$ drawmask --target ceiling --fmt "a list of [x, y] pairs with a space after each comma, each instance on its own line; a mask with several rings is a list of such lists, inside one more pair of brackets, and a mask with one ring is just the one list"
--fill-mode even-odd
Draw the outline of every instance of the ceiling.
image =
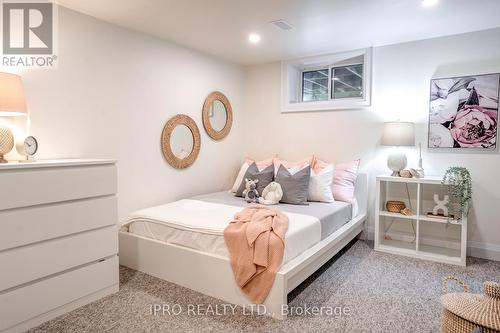
[[[500, 27], [500, 0], [440, 0], [436, 6], [428, 8], [421, 6], [421, 0], [58, 0], [59, 4], [120, 26], [145, 33], [240, 64], [256, 64], [323, 53], [351, 50], [371, 46], [378, 46]], [[291, 31], [283, 31], [268, 23], [282, 18], [294, 26]], [[247, 38], [250, 33], [259, 33], [263, 39], [255, 45], [249, 43]]]

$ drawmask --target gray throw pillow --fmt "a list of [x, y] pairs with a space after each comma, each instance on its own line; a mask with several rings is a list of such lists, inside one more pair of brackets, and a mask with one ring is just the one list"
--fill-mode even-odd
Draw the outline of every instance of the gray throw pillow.
[[257, 186], [257, 190], [260, 196], [262, 192], [267, 185], [273, 181], [274, 177], [274, 165], [270, 165], [260, 172], [254, 161], [250, 166], [249, 166], [237, 191], [236, 192], [235, 196], [243, 197], [243, 193], [246, 184], [245, 179], [258, 180]]
[[283, 196], [280, 202], [285, 203], [299, 205], [308, 205], [307, 201], [308, 197], [308, 193], [310, 177], [311, 170], [309, 165], [303, 169], [292, 175], [283, 165], [280, 165], [276, 177], [275, 181], [281, 185], [283, 192]]

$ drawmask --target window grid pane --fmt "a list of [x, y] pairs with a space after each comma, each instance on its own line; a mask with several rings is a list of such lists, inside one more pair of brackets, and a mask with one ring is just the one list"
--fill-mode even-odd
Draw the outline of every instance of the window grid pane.
[[363, 64], [356, 65], [344, 66], [337, 67], [333, 67], [331, 72], [332, 80], [332, 99], [353, 98], [363, 98]]
[[308, 71], [302, 73], [302, 101], [319, 101], [328, 100], [328, 86], [329, 76], [328, 69], [319, 69], [321, 70]]

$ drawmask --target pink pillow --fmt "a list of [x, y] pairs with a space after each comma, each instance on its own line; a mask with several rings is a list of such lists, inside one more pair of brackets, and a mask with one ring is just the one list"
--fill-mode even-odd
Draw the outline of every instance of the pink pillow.
[[245, 163], [249, 165], [250, 165], [255, 162], [258, 169], [260, 171], [264, 170], [264, 169], [273, 164], [273, 160], [277, 157], [273, 157], [260, 161], [256, 161], [252, 159], [248, 158], [245, 159]]
[[295, 162], [280, 159], [276, 156], [273, 160], [275, 173], [276, 174], [278, 169], [280, 165], [283, 165], [286, 169], [290, 169], [295, 168], [300, 170], [307, 166], [312, 165], [313, 160], [314, 156], [310, 156], [310, 157], [305, 158]]
[[354, 192], [355, 188], [354, 188], [356, 181], [360, 162], [359, 158], [358, 160], [353, 161], [336, 165], [335, 168], [332, 186], [332, 190], [335, 201], [336, 200], [342, 201], [350, 203], [354, 203], [355, 201]]

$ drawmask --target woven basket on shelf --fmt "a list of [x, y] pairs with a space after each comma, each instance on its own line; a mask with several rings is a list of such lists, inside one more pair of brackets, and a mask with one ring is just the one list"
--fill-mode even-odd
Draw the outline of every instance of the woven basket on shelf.
[[[483, 286], [485, 294], [484, 295], [468, 293], [469, 289], [467, 285], [455, 278], [451, 277], [446, 277], [443, 281], [443, 291], [445, 295], [441, 296], [441, 302], [443, 306], [442, 329], [442, 333], [468, 333], [479, 327], [483, 333], [500, 333], [500, 284], [493, 282], [485, 282]], [[461, 293], [448, 293], [447, 285], [449, 280], [455, 280], [464, 288], [465, 292]]]
[[387, 211], [395, 213], [400, 213], [404, 208], [405, 210], [406, 206], [404, 202], [400, 201], [387, 201], [386, 203], [386, 207]]

